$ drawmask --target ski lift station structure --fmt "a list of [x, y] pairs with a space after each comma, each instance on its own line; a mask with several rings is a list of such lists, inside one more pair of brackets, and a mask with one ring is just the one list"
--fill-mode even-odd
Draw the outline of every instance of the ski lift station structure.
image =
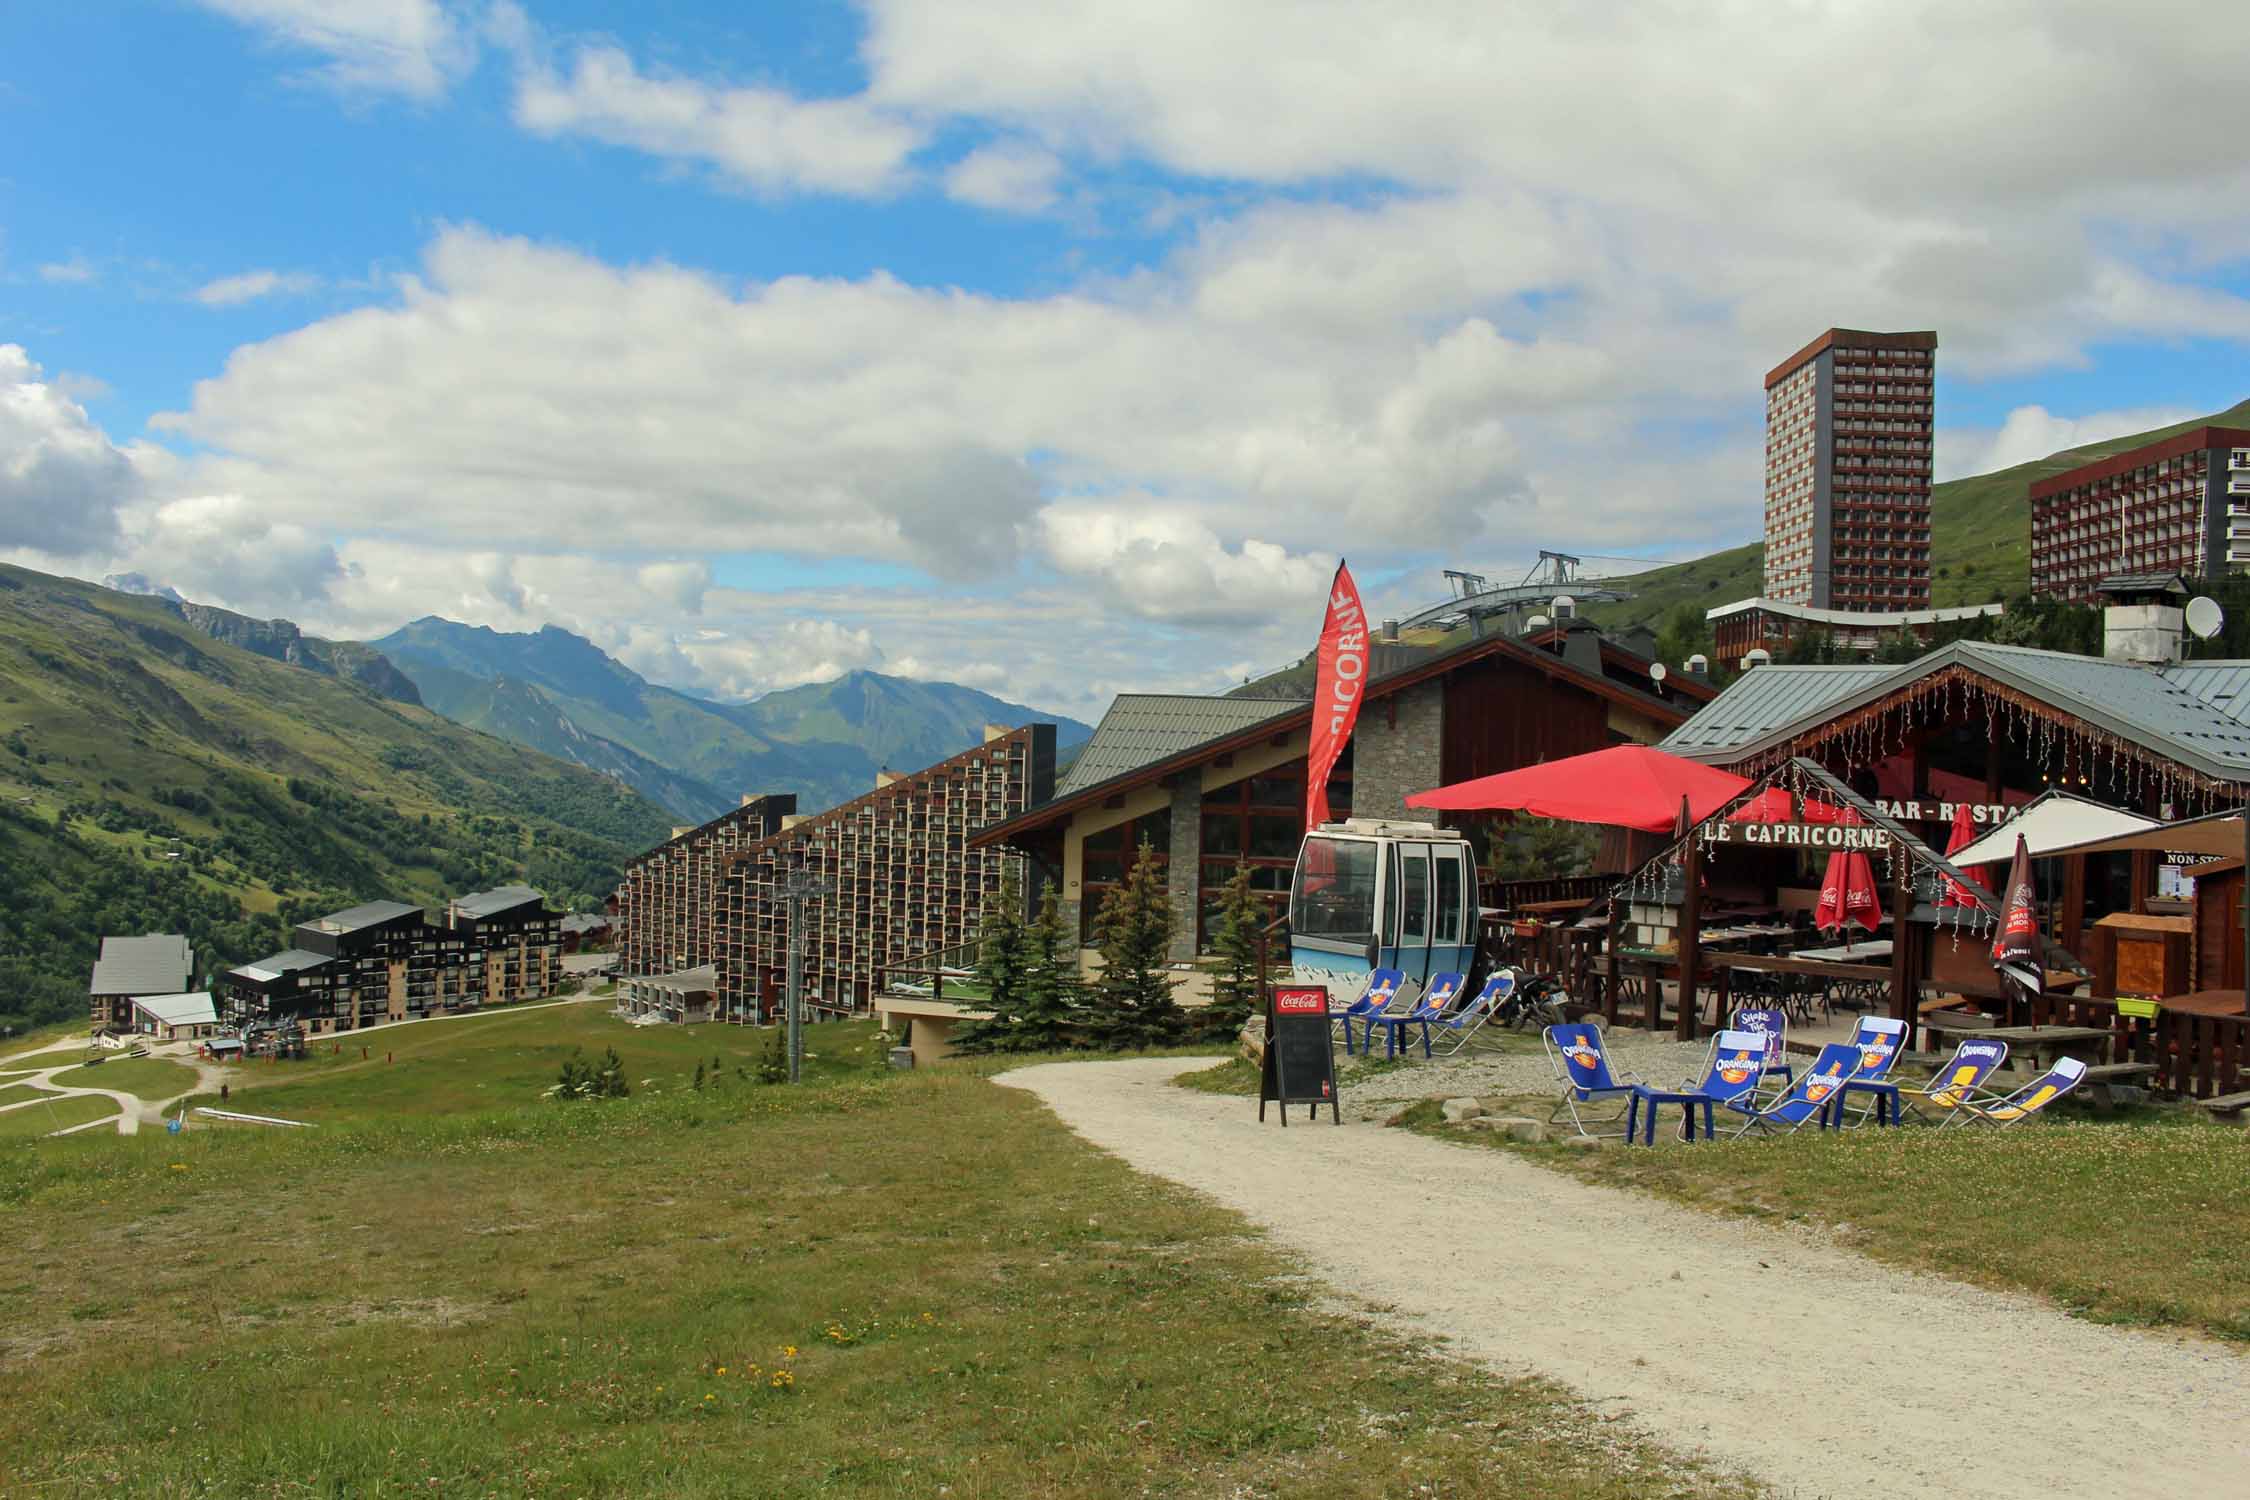
[[[1483, 621], [1495, 618], [1506, 620], [1535, 609], [1544, 611], [1561, 595], [1567, 595], [1578, 605], [1618, 602], [1634, 597], [1631, 591], [1586, 575], [1584, 557], [1542, 549], [1538, 561], [1518, 583], [1495, 586], [1487, 576], [1448, 568], [1444, 575], [1452, 592], [1449, 598], [1397, 623], [1399, 631], [1429, 627], [1452, 629], [1467, 623], [1483, 633]], [[1638, 559], [1595, 559], [1599, 562], [1629, 563], [1636, 571], [1664, 565], [1660, 562]]]

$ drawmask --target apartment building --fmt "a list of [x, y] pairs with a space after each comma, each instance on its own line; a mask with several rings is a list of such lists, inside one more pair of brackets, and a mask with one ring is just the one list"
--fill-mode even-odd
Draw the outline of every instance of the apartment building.
[[821, 893], [805, 904], [804, 992], [812, 1005], [836, 1013], [863, 1011], [891, 969], [970, 942], [1013, 854], [969, 848], [970, 835], [1048, 798], [1054, 785], [1055, 726], [1038, 723], [1013, 730], [988, 726], [984, 743], [911, 776], [885, 774], [870, 793], [814, 817], [784, 817], [770, 833], [752, 836], [754, 802], [795, 805], [793, 799], [746, 799], [744, 808], [676, 837], [630, 864], [615, 897], [622, 990], [635, 994], [639, 979], [690, 974], [708, 965], [719, 1018], [754, 1022], [770, 1012], [784, 986], [789, 932], [784, 885], [800, 873], [819, 881]]
[[1884, 612], [1928, 607], [1932, 424], [1936, 335], [1928, 331], [1887, 333], [1831, 328], [1768, 373], [1765, 380], [1767, 407], [1764, 598], [1816, 608]]
[[2203, 426], [2037, 481], [2030, 487], [2032, 592], [2078, 603], [2094, 603], [2101, 578], [2114, 574], [2179, 574], [2195, 579], [2250, 565], [2250, 429]]
[[418, 906], [392, 901], [369, 902], [300, 924], [293, 930], [293, 947], [229, 971], [223, 980], [226, 1016], [236, 1026], [296, 1021], [314, 1036], [540, 998], [552, 993], [561, 981], [561, 912], [547, 908], [541, 893], [522, 885], [460, 897], [435, 915]]

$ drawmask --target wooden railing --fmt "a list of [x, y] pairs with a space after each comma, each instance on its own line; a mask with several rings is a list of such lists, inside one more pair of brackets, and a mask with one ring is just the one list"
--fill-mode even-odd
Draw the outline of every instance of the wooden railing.
[[2039, 997], [2027, 1019], [2032, 1023], [2100, 1027], [2111, 1031], [2107, 1061], [2153, 1064], [2152, 1088], [2201, 1099], [2230, 1094], [2250, 1088], [2250, 1016], [2209, 1016], [2163, 1009], [2153, 1018], [2122, 1016], [2113, 1000], [2050, 994]]
[[1512, 912], [1527, 903], [1567, 900], [1592, 901], [1601, 897], [1616, 883], [1616, 876], [1582, 875], [1503, 880], [1480, 877], [1480, 901], [1485, 907]]

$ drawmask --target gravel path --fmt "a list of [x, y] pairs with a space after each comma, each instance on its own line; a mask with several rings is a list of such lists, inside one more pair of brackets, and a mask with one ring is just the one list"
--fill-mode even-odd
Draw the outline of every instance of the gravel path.
[[1762, 1477], [1794, 1497], [1913, 1495], [2174, 1500], [2250, 1495], [2250, 1359], [2216, 1343], [2106, 1327], [2071, 1318], [2036, 1300], [1895, 1270], [1808, 1238], [1582, 1183], [1506, 1155], [1363, 1125], [1258, 1124], [1254, 1101], [1177, 1089], [1167, 1079], [1202, 1062], [1166, 1059], [1042, 1065], [1002, 1075], [1000, 1083], [1033, 1091], [1072, 1129], [1137, 1168], [1198, 1190], [1262, 1225], [1320, 1275], [1364, 1302], [1409, 1310], [1461, 1354], [1503, 1370], [1559, 1378], [1609, 1415], [1628, 1413], [1660, 1439]]
[[[1347, 1114], [1356, 1110], [1362, 1119], [1384, 1119], [1401, 1104], [1429, 1098], [1553, 1093], [1553, 1073], [1537, 1035], [1508, 1035], [1504, 1055], [1482, 1049], [1451, 1058], [1422, 1058], [1417, 1051], [1405, 1064], [1370, 1069], [1339, 1054], [1337, 1060]], [[1708, 1049], [1708, 1041], [1686, 1043], [1628, 1028], [1614, 1028], [1605, 1033], [1605, 1046], [1614, 1067], [1656, 1085], [1671, 1085], [1699, 1074]]]

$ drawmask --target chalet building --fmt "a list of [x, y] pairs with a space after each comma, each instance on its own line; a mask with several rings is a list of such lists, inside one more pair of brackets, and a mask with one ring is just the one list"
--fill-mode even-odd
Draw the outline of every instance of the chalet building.
[[126, 1031], [132, 1028], [132, 1002], [139, 997], [177, 994], [187, 989], [193, 966], [192, 949], [184, 935], [105, 936], [90, 981], [90, 1023], [94, 1030]]
[[218, 1018], [212, 994], [203, 992], [138, 997], [132, 1003], [132, 1029], [135, 1034], [161, 1041], [206, 1040], [218, 1032]]
[[977, 831], [1020, 813], [1049, 795], [1054, 785], [1055, 727], [1035, 724], [1011, 730], [989, 725], [983, 744], [910, 776], [884, 771], [871, 793], [813, 817], [797, 818], [790, 798], [746, 799], [741, 807], [632, 861], [615, 896], [622, 991], [653, 976], [679, 975], [685, 987], [706, 964], [714, 969], [717, 1013], [726, 1020], [755, 1021], [767, 1015], [783, 992], [787, 955], [786, 884], [803, 875], [819, 889], [805, 904], [804, 992], [810, 1005], [839, 1014], [863, 1011], [888, 974], [974, 939], [987, 898], [998, 889], [1012, 856], [973, 844]]
[[299, 1022], [311, 1035], [337, 1032], [545, 997], [560, 984], [560, 913], [546, 907], [543, 896], [529, 887], [511, 886], [458, 898], [434, 916], [421, 907], [388, 900], [366, 903], [296, 926], [292, 948], [229, 971], [224, 984], [226, 1015], [236, 1024]]
[[562, 918], [560, 930], [563, 954], [568, 955], [594, 949], [611, 941], [614, 936], [614, 918], [606, 913], [581, 913], [568, 914]]
[[[1058, 880], [1064, 912], [1089, 947], [1101, 899], [1120, 882], [1144, 842], [1166, 869], [1173, 912], [1174, 958], [1192, 958], [1216, 937], [1216, 904], [1239, 863], [1250, 865], [1254, 887], [1276, 908], [1283, 904], [1304, 826], [1310, 705], [1302, 700], [1126, 694], [1116, 700], [1050, 800], [988, 827], [969, 840], [972, 847], [1020, 850], [1045, 879]], [[1495, 634], [1441, 649], [1377, 643], [1358, 728], [1328, 787], [1331, 817], [1430, 818], [1404, 805], [1412, 792], [1626, 742], [1653, 743], [1685, 722], [1716, 690], [1683, 672], [1655, 679], [1650, 659], [1605, 638], [1588, 622], [1574, 620], [1532, 641]]]
[[[1795, 755], [1818, 761], [1934, 848], [1943, 850], [1957, 805], [1967, 803], [1977, 824], [1994, 823], [2047, 788], [2057, 789], [2163, 821], [2236, 806], [2250, 796], [2250, 661], [2179, 661], [2179, 608], [2155, 604], [2113, 609], [2107, 659], [1971, 641], [1947, 645], [1905, 665], [1763, 666], [1748, 672], [1663, 742], [1665, 750], [1751, 776]], [[2161, 855], [2148, 852], [2064, 857], [2053, 862], [2051, 937], [2074, 954], [2084, 954], [2089, 926], [2110, 913], [2143, 911], [2158, 889]]]

